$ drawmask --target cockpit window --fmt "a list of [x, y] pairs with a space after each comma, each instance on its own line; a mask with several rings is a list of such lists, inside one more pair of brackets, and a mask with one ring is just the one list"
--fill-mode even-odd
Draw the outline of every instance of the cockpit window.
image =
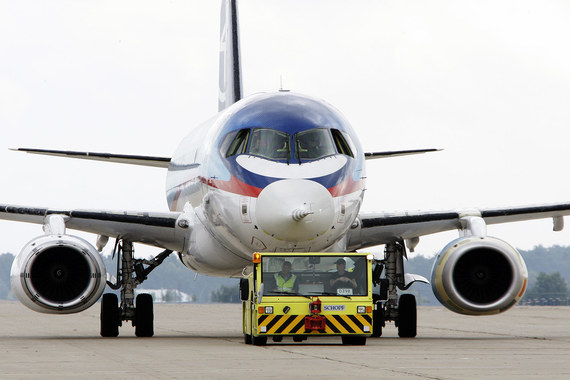
[[234, 131], [229, 133], [228, 133], [224, 138], [221, 145], [220, 146], [220, 151], [222, 155], [226, 156], [228, 149], [230, 145], [233, 141], [238, 132], [239, 131]]
[[331, 129], [331, 131], [336, 148], [339, 153], [345, 155], [352, 157], [354, 157], [354, 155], [351, 148], [349, 143], [346, 141], [350, 138], [346, 135], [346, 139], [342, 132], [336, 129]]
[[238, 132], [236, 136], [231, 143], [225, 157], [230, 157], [235, 155], [244, 154], [246, 150], [249, 135], [250, 131], [249, 129], [243, 129]]
[[284, 132], [271, 129], [261, 128], [257, 128], [252, 131], [251, 143], [248, 152], [249, 154], [271, 159], [288, 159], [290, 156], [290, 135]]
[[300, 132], [295, 135], [295, 145], [297, 157], [300, 161], [305, 160], [314, 160], [336, 154], [336, 151], [331, 136], [328, 129], [318, 128]]
[[271, 160], [286, 161], [289, 165], [293, 150], [299, 162], [315, 160], [339, 154], [354, 157], [355, 148], [349, 136], [338, 129], [316, 128], [307, 130], [294, 134], [292, 140], [290, 134], [283, 131], [267, 128], [253, 128], [234, 131], [227, 134], [220, 145], [220, 151], [226, 157], [230, 157], [243, 154], [247, 154]]

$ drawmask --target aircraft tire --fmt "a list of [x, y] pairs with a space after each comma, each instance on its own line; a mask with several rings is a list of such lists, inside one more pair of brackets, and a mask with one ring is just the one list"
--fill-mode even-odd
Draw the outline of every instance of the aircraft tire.
[[136, 296], [135, 319], [135, 335], [138, 337], [152, 337], [154, 334], [154, 330], [153, 326], [154, 322], [153, 307], [153, 300], [151, 294], [140, 294]]
[[373, 293], [373, 300], [375, 305], [378, 309], [373, 310], [373, 331], [371, 337], [380, 337], [382, 334], [382, 330], [385, 322], [384, 319], [384, 314], [380, 300], [380, 296]]
[[267, 344], [267, 337], [265, 336], [252, 336], [252, 341], [253, 345], [259, 346], [263, 346]]
[[103, 295], [101, 305], [101, 309], [100, 320], [101, 324], [100, 329], [100, 335], [103, 337], [116, 337], [119, 335], [120, 313], [118, 303], [118, 298], [116, 294], [112, 293], [108, 293]]
[[398, 333], [399, 337], [406, 338], [414, 338], [417, 334], [417, 313], [416, 300], [414, 295], [410, 294], [404, 294], [400, 296], [398, 308]]

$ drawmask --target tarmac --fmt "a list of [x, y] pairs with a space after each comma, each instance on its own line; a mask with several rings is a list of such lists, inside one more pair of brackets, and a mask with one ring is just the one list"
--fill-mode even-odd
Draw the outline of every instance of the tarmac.
[[241, 304], [155, 304], [155, 336], [151, 338], [135, 338], [133, 326], [124, 324], [118, 338], [99, 338], [99, 304], [80, 314], [66, 315], [46, 315], [33, 312], [16, 302], [0, 302], [0, 379], [173, 379], [206, 378], [232, 379], [303, 378], [320, 379], [358, 377], [406, 379], [570, 379], [570, 307], [517, 307], [499, 316], [471, 317], [455, 314], [441, 307], [419, 307], [418, 312], [418, 337], [411, 339], [398, 338], [396, 328], [391, 324], [387, 325], [381, 338], [368, 338], [366, 346], [342, 346], [339, 338], [314, 338], [301, 343], [294, 343], [290, 340], [259, 347], [244, 344], [241, 329]]

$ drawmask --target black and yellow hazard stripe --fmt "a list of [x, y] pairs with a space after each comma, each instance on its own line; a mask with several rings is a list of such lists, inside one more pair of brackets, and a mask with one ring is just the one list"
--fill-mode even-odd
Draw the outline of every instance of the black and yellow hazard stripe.
[[[326, 327], [324, 331], [311, 330], [306, 332], [305, 327], [305, 319], [306, 315], [262, 315], [258, 317], [258, 333], [271, 335], [280, 334], [288, 335], [295, 334], [368, 334], [372, 332], [372, 318], [370, 314], [355, 314], [353, 315], [325, 315], [326, 319]], [[265, 327], [266, 331], [263, 333], [261, 327]], [[369, 326], [366, 332], [365, 326]]]

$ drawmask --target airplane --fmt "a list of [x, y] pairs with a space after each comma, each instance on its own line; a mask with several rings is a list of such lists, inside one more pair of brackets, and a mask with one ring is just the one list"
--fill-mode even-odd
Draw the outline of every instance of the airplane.
[[[235, 0], [223, 0], [221, 13], [219, 94], [217, 114], [191, 131], [171, 157], [167, 157], [22, 148], [15, 150], [28, 153], [162, 168], [166, 170], [168, 211], [162, 212], [39, 208], [26, 206], [0, 204], [0, 219], [42, 224], [44, 233], [26, 244], [15, 258], [11, 272], [12, 289], [21, 302], [34, 311], [55, 314], [77, 313], [87, 309], [101, 299], [101, 336], [118, 337], [121, 322], [132, 321], [138, 337], [154, 336], [153, 300], [147, 293], [135, 295], [134, 291], [166, 257], [175, 252], [182, 264], [199, 273], [216, 276], [240, 277], [249, 271], [253, 252], [347, 252], [385, 245], [385, 252], [381, 261], [388, 298], [381, 318], [398, 322], [403, 309], [398, 296], [416, 282], [429, 282], [422, 277], [404, 272], [404, 261], [408, 251], [413, 252], [422, 236], [457, 229], [460, 236], [445, 246], [435, 260], [431, 280], [433, 290], [440, 302], [452, 311], [469, 315], [488, 315], [506, 311], [522, 297], [527, 285], [527, 270], [522, 258], [515, 248], [504, 241], [487, 235], [487, 225], [552, 217], [555, 231], [563, 230], [565, 215], [570, 215], [570, 203], [505, 208], [417, 212], [365, 213], [360, 210], [366, 190], [366, 164], [368, 160], [436, 152], [438, 148], [380, 152], [364, 152], [355, 131], [340, 111], [323, 100], [294, 92], [282, 90], [243, 97], [242, 88], [237, 4]], [[99, 253], [113, 238], [117, 264], [116, 276], [107, 271]], [[134, 243], [158, 247], [164, 250], [152, 259], [137, 259], [133, 254]], [[95, 244], [69, 233], [68, 229], [97, 234]], [[405, 308], [415, 322], [415, 302]], [[402, 334], [406, 337], [416, 336], [415, 326]], [[104, 293], [107, 287], [120, 291], [120, 299], [113, 293]]]

